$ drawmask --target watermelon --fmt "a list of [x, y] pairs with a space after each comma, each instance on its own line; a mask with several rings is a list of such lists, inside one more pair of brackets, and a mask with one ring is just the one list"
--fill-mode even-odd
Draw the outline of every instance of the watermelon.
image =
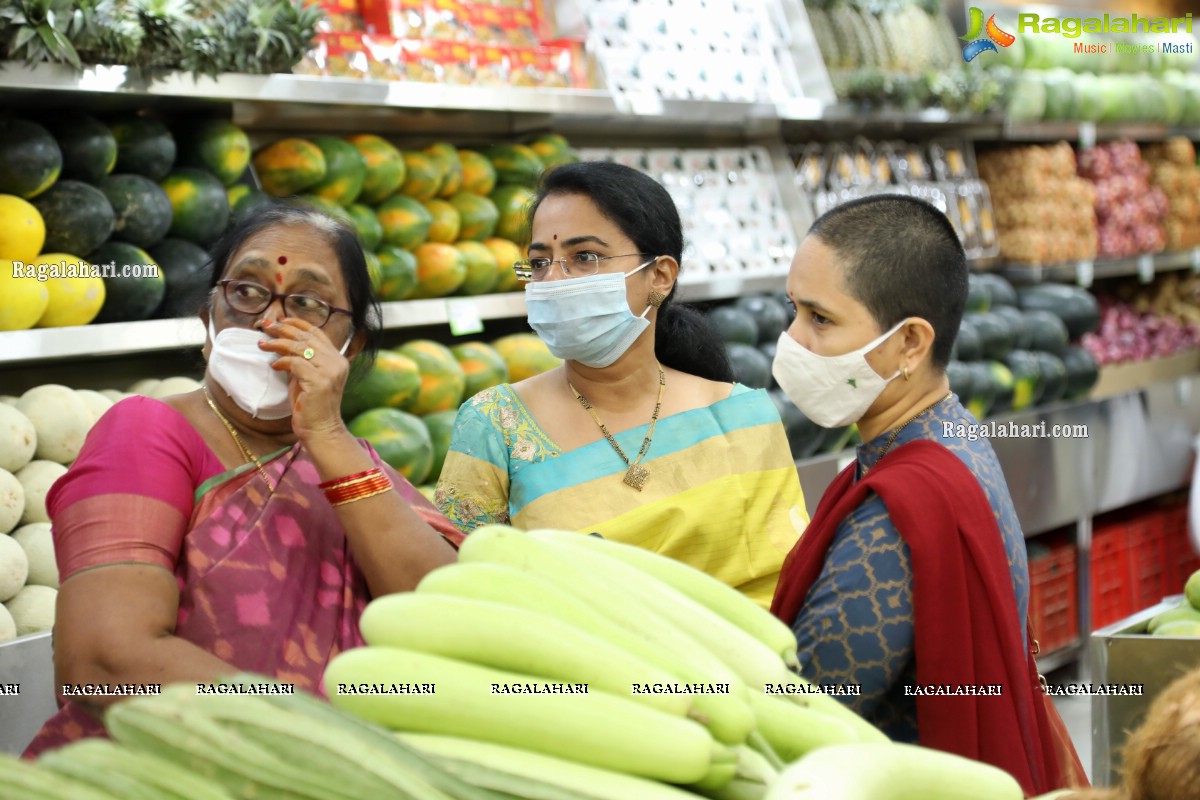
[[1038, 309], [1032, 309], [1023, 312], [1025, 328], [1028, 333], [1029, 349], [1051, 353], [1061, 356], [1066, 350], [1069, 340], [1069, 334], [1065, 323], [1056, 315], [1049, 311]]
[[951, 353], [951, 358], [963, 361], [975, 361], [982, 358], [982, 344], [978, 333], [973, 323], [965, 317], [961, 322]]
[[385, 463], [389, 465], [413, 484], [421, 483], [429, 477], [433, 461], [433, 445], [426, 427], [419, 418], [399, 410], [390, 408], [375, 408], [354, 417], [348, 425], [349, 431], [355, 436], [367, 440]]
[[474, 241], [461, 241], [453, 245], [463, 257], [466, 270], [466, 277], [459, 291], [463, 295], [474, 296], [491, 292], [500, 278], [499, 269], [495, 257], [490, 249], [482, 243]]
[[230, 225], [237, 225], [254, 214], [259, 210], [273, 205], [275, 201], [267, 194], [246, 184], [237, 184], [228, 188], [226, 194], [230, 209]]
[[149, 248], [148, 253], [159, 266], [165, 282], [165, 296], [157, 316], [168, 318], [193, 316], [199, 313], [208, 296], [211, 273], [207, 254], [204, 249], [193, 243], [182, 239], [166, 238]]
[[781, 334], [791, 324], [792, 316], [789, 308], [782, 307], [775, 298], [768, 295], [759, 295], [739, 298], [735, 303], [734, 307], [750, 315], [755, 321], [758, 332], [758, 343], [776, 342]]
[[494, 231], [495, 236], [515, 242], [523, 242], [527, 239], [529, 226], [528, 215], [531, 204], [534, 198], [534, 191], [523, 186], [505, 185], [497, 188], [491, 193], [490, 198], [498, 210], [499, 220]]
[[349, 216], [358, 235], [360, 243], [365, 251], [374, 251], [378, 249], [383, 239], [383, 229], [374, 211], [365, 205], [355, 203], [347, 206], [345, 210]]
[[326, 166], [326, 171], [322, 180], [308, 189], [309, 192], [341, 206], [346, 206], [354, 202], [360, 195], [367, 173], [366, 160], [354, 145], [339, 137], [324, 136], [313, 138], [313, 142], [322, 152]]
[[542, 173], [544, 166], [537, 153], [527, 146], [518, 144], [502, 144], [490, 146], [484, 150], [484, 155], [488, 158], [496, 172], [498, 185], [511, 184], [529, 187], [535, 186]]
[[464, 398], [468, 399], [486, 389], [509, 381], [509, 370], [504, 358], [493, 348], [482, 342], [467, 342], [453, 346], [451, 351], [462, 369], [465, 377]]
[[467, 276], [466, 262], [459, 250], [449, 244], [430, 242], [418, 246], [413, 253], [417, 259], [417, 286], [409, 297], [417, 299], [449, 296], [462, 286]]
[[787, 436], [793, 459], [799, 460], [816, 455], [825, 437], [826, 431], [806, 417], [781, 390], [775, 390], [768, 393], [778, 411]]
[[498, 273], [498, 279], [491, 291], [497, 293], [523, 290], [523, 285], [512, 266], [523, 257], [519, 248], [511, 241], [495, 237], [490, 237], [481, 243], [488, 248], [496, 260]]
[[1005, 364], [998, 360], [985, 362], [992, 376], [992, 383], [994, 394], [992, 409], [993, 414], [1003, 413], [1013, 408], [1016, 392], [1016, 382], [1013, 373]]
[[706, 314], [709, 321], [716, 329], [722, 340], [728, 344], [737, 343], [748, 345], [755, 345], [758, 339], [758, 325], [754, 318], [744, 311], [729, 305], [712, 308]]
[[176, 142], [167, 127], [158, 120], [142, 117], [134, 117], [119, 120], [110, 126], [118, 147], [118, 154], [115, 172], [139, 174], [157, 182], [161, 181], [168, 175], [175, 163], [177, 152]]
[[994, 310], [998, 307], [1007, 306], [1016, 307], [1018, 303], [1016, 291], [1012, 284], [1001, 276], [991, 273], [981, 273], [971, 277], [978, 283], [982, 283], [987, 289], [990, 302], [990, 308]]
[[52, 135], [42, 126], [30, 121], [21, 119], [0, 119], [0, 194], [9, 194], [28, 199], [38, 196], [51, 187], [60, 176], [63, 165], [62, 151]]
[[376, 215], [382, 229], [384, 243], [412, 250], [426, 241], [433, 220], [432, 213], [419, 201], [406, 195], [395, 195], [377, 208]]
[[1047, 404], [1056, 402], [1064, 397], [1067, 389], [1067, 371], [1063, 360], [1057, 355], [1047, 352], [1034, 352], [1033, 355], [1038, 365], [1040, 373], [1040, 385], [1041, 391], [1036, 399], [1035, 403]]
[[325, 178], [327, 167], [323, 153], [317, 145], [307, 140], [293, 137], [279, 140], [264, 148], [253, 156], [252, 162], [262, 188], [270, 195], [280, 197], [296, 194], [318, 184]]
[[462, 190], [464, 177], [462, 165], [455, 147], [447, 143], [435, 143], [426, 148], [423, 152], [437, 163], [442, 178], [438, 196], [448, 198], [453, 196]]
[[973, 312], [964, 316], [971, 321], [980, 337], [983, 358], [994, 360], [1002, 359], [1007, 352], [1012, 349], [1014, 336], [1012, 325], [1005, 315], [994, 312]]
[[172, 237], [185, 239], [204, 246], [212, 243], [225, 231], [229, 216], [229, 203], [225, 188], [216, 177], [207, 171], [191, 168], [183, 168], [173, 172], [162, 181], [161, 185], [170, 201], [173, 211], [173, 218], [169, 233]]
[[1066, 372], [1066, 382], [1065, 397], [1069, 399], [1076, 399], [1086, 397], [1099, 379], [1099, 368], [1096, 360], [1085, 348], [1077, 346], [1069, 346], [1062, 358]]
[[[151, 318], [161, 305], [165, 295], [166, 283], [160, 267], [152, 277], [145, 274], [147, 266], [158, 267], [150, 255], [143, 250], [127, 243], [110, 240], [89, 254], [88, 261], [94, 264], [110, 264], [113, 268], [113, 277], [104, 276], [105, 292], [105, 302], [95, 321], [99, 323], [138, 321]], [[123, 274], [126, 267], [133, 269], [140, 267], [143, 274], [139, 277]]]
[[369, 205], [378, 204], [394, 194], [406, 180], [406, 167], [400, 151], [381, 137], [369, 133], [346, 137], [347, 141], [354, 145], [365, 161], [367, 172], [358, 198], [359, 202]]
[[952, 360], [947, 364], [946, 373], [951, 390], [965, 406], [974, 392], [974, 380], [973, 373], [968, 365], [960, 361]]
[[492, 346], [506, 363], [509, 371], [509, 379], [513, 384], [550, 370], [562, 364], [561, 360], [554, 356], [540, 339], [533, 333], [518, 333], [503, 337], [492, 342]]
[[406, 178], [399, 191], [403, 194], [421, 201], [429, 200], [436, 197], [441, 187], [443, 174], [439, 167], [438, 162], [421, 152], [407, 151], [402, 153], [406, 171]]
[[1024, 312], [1013, 306], [993, 304], [991, 312], [1006, 319], [1012, 333], [1012, 349], [1026, 350], [1031, 348], [1032, 335], [1032, 328], [1028, 325]]
[[408, 299], [417, 285], [417, 258], [412, 252], [393, 245], [382, 245], [376, 253], [380, 263], [381, 282], [377, 293], [381, 301], [392, 302]]
[[105, 178], [98, 187], [104, 193], [113, 209], [114, 216], [113, 238], [128, 242], [142, 248], [150, 247], [165, 237], [172, 224], [173, 216], [172, 203], [160, 186], [144, 176], [133, 174], [116, 174]]
[[982, 274], [970, 273], [968, 277], [968, 290], [965, 307], [965, 312], [980, 312], [989, 310], [991, 305], [991, 286]]
[[55, 119], [49, 126], [62, 152], [63, 165], [60, 177], [96, 184], [112, 173], [117, 160], [118, 148], [116, 140], [110, 128], [95, 118], [85, 114], [74, 114]]
[[428, 415], [421, 418], [429, 433], [433, 446], [433, 456], [431, 469], [426, 479], [432, 481], [436, 481], [440, 475], [449, 450], [453, 433], [457, 410], [449, 410]]
[[772, 365], [770, 360], [754, 346], [740, 343], [728, 343], [727, 348], [728, 355], [733, 370], [735, 381], [751, 388], [768, 388], [771, 380]]
[[979, 420], [983, 420], [990, 414], [995, 401], [998, 389], [997, 378], [992, 372], [989, 362], [979, 361], [965, 364], [967, 368], [971, 370], [973, 393], [967, 403], [968, 410]]
[[402, 408], [415, 399], [421, 385], [420, 375], [417, 363], [395, 350], [380, 350], [366, 374], [350, 381], [343, 395], [341, 410], [344, 417], [351, 418], [372, 408]]
[[500, 213], [495, 203], [489, 198], [466, 192], [453, 195], [449, 202], [459, 213], [461, 223], [458, 238], [462, 240], [481, 241], [492, 236], [499, 222]]
[[1013, 350], [1006, 354], [1004, 362], [1011, 373], [1013, 384], [1013, 396], [1011, 402], [1012, 409], [1019, 411], [1036, 403], [1042, 394], [1041, 370], [1038, 360], [1034, 354], [1028, 351], [1020, 350]]
[[445, 200], [437, 198], [425, 201], [424, 205], [433, 218], [427, 237], [430, 242], [450, 244], [458, 240], [461, 223], [461, 218], [456, 207]]
[[89, 253], [109, 238], [114, 226], [114, 213], [111, 204], [102, 191], [88, 184], [71, 180], [62, 180], [34, 199], [33, 204], [44, 221], [47, 233], [43, 248], [47, 251], [71, 253]]
[[451, 351], [442, 344], [429, 340], [416, 340], [403, 345], [398, 352], [416, 362], [420, 371], [421, 385], [416, 397], [405, 404], [405, 409], [419, 415], [423, 415], [456, 409], [462, 401], [465, 384], [465, 374]]
[[487, 196], [492, 192], [496, 185], [497, 176], [494, 168], [486, 156], [478, 152], [469, 150], [459, 150], [458, 154], [463, 174], [463, 180], [462, 191], [482, 196]]
[[179, 165], [204, 169], [214, 174], [226, 188], [237, 182], [245, 172], [250, 160], [251, 144], [248, 136], [242, 129], [225, 119], [213, 118], [190, 124], [179, 138]]
[[1018, 292], [1019, 305], [1024, 310], [1047, 310], [1059, 316], [1066, 325], [1070, 339], [1075, 340], [1096, 329], [1099, 325], [1100, 315], [1097, 301], [1088, 291], [1079, 287], [1049, 283], [1043, 283], [1020, 288]]

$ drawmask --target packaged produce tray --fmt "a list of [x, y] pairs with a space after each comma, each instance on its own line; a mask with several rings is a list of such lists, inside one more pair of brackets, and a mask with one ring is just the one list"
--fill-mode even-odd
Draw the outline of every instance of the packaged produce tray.
[[1142, 696], [1125, 693], [1092, 696], [1093, 763], [1092, 768], [1093, 785], [1112, 786], [1119, 783], [1120, 751], [1128, 732], [1139, 726], [1153, 701], [1166, 686], [1185, 672], [1200, 665], [1200, 647], [1195, 639], [1145, 635], [1146, 626], [1153, 617], [1180, 604], [1184, 598], [1177, 595], [1166, 599], [1160, 604], [1144, 610], [1092, 633], [1091, 640], [1091, 683], [1097, 685], [1141, 685]]

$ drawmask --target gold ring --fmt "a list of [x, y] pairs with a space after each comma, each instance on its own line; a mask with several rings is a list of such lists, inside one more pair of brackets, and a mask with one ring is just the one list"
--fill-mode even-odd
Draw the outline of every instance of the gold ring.
[[310, 347], [305, 349], [302, 354], [303, 358], [306, 360], [312, 360], [316, 352]]

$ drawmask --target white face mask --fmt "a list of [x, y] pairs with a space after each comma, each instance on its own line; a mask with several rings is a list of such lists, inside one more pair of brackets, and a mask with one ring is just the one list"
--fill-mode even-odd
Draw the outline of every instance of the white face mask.
[[858, 421], [880, 395], [888, 383], [900, 375], [899, 370], [889, 378], [881, 378], [864, 357], [901, 328], [908, 320], [904, 320], [868, 344], [854, 351], [839, 356], [821, 356], [803, 347], [785, 331], [780, 336], [773, 365], [773, 375], [781, 388], [803, 414], [815, 423], [826, 428], [842, 427]]
[[[208, 365], [209, 376], [222, 387], [238, 406], [256, 419], [273, 420], [284, 418], [293, 414], [288, 388], [290, 375], [286, 372], [274, 370], [271, 366], [280, 355], [260, 349], [257, 342], [270, 338], [259, 331], [245, 328], [229, 327], [216, 334], [211, 318], [208, 327], [209, 336], [213, 343]], [[352, 332], [339, 352], [344, 356], [352, 338]]]

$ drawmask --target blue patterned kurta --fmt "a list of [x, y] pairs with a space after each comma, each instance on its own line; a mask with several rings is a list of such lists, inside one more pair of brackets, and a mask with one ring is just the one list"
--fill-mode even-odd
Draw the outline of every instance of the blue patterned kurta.
[[[825, 685], [857, 684], [862, 686], [861, 696], [839, 698], [897, 742], [917, 742], [916, 698], [905, 696], [903, 686], [916, 683], [913, 644], [912, 574], [909, 549], [892, 523], [883, 500], [873, 493], [838, 526], [820, 577], [811, 588], [793, 626], [799, 645], [801, 672], [806, 678]], [[1029, 595], [1026, 550], [1023, 534], [1001, 469], [990, 443], [982, 437], [974, 441], [945, 435], [944, 423], [975, 425], [979, 424], [954, 396], [901, 430], [889, 451], [920, 438], [942, 443], [965, 463], [982, 485], [997, 519], [1007, 553], [1024, 637]], [[857, 448], [857, 476], [875, 465], [891, 431]]]

